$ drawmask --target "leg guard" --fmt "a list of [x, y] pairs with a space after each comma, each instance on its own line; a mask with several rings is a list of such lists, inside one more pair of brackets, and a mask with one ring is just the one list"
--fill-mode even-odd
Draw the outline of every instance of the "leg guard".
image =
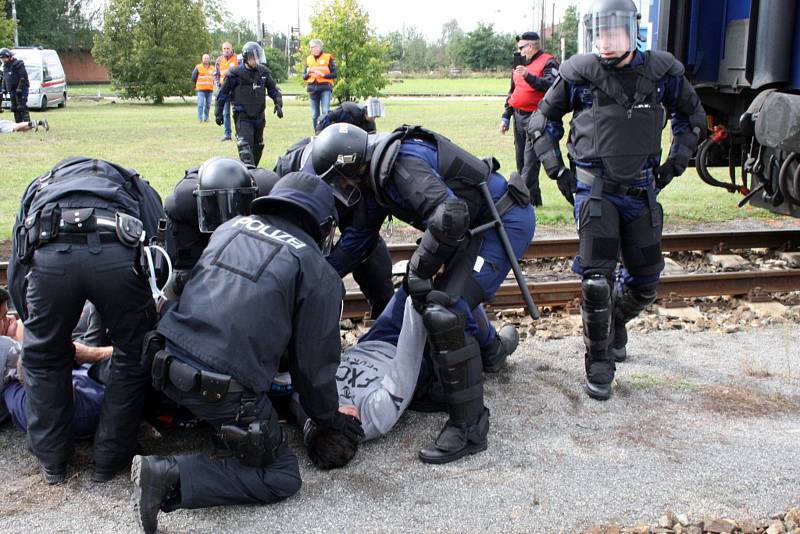
[[611, 285], [606, 273], [594, 272], [586, 272], [582, 284], [582, 315], [584, 331], [584, 340], [586, 348], [586, 369], [588, 381], [599, 384], [607, 384], [612, 381], [615, 369], [614, 364], [607, 354], [612, 317], [611, 298]]
[[261, 143], [257, 143], [253, 152], [254, 162], [255, 166], [257, 167], [260, 161], [264, 148], [264, 144], [263, 142]]
[[483, 381], [480, 349], [473, 337], [467, 338], [464, 333], [467, 318], [437, 303], [429, 303], [426, 307], [423, 318], [431, 346], [431, 355], [436, 373], [442, 385], [449, 408], [451, 422], [458, 424], [468, 424], [474, 422], [480, 415], [483, 409]]
[[657, 294], [656, 286], [648, 286], [641, 288], [637, 287], [627, 286], [621, 294], [617, 295], [614, 305], [614, 333], [613, 340], [609, 349], [609, 354], [613, 357], [615, 361], [624, 361], [626, 357], [627, 332], [626, 325], [629, 321], [636, 317], [648, 305], [655, 301]]
[[253, 168], [257, 166], [255, 161], [254, 154], [249, 143], [243, 138], [239, 138], [237, 144], [237, 148], [240, 161], [245, 164], [249, 168]]

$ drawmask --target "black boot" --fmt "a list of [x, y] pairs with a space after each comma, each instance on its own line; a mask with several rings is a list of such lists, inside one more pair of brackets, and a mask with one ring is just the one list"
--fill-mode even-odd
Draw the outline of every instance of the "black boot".
[[131, 472], [131, 480], [134, 484], [133, 498], [134, 508], [139, 525], [146, 534], [156, 534], [158, 526], [157, 518], [159, 510], [171, 511], [178, 508], [177, 504], [180, 500], [179, 489], [180, 478], [178, 464], [174, 457], [148, 456], [142, 456], [136, 455], [132, 463]]
[[615, 322], [613, 339], [608, 350], [609, 356], [613, 358], [615, 362], [622, 362], [626, 360], [627, 355], [626, 350], [626, 346], [628, 338], [625, 323], [619, 322]]
[[489, 417], [489, 410], [484, 408], [478, 419], [472, 424], [458, 424], [448, 420], [436, 440], [430, 445], [420, 450], [418, 454], [421, 461], [425, 463], [438, 464], [448, 463], [469, 455], [486, 450], [488, 445]]
[[609, 399], [612, 393], [611, 386], [615, 372], [615, 362], [607, 351], [586, 353], [585, 358], [585, 362], [587, 379], [584, 388], [589, 397], [595, 400], [604, 401]]
[[496, 373], [504, 368], [508, 356], [512, 354], [516, 349], [518, 345], [519, 339], [516, 328], [512, 325], [505, 325], [496, 335], [495, 340], [486, 347], [481, 348], [481, 355], [483, 371], [487, 373]]
[[56, 485], [66, 481], [66, 463], [58, 466], [40, 466], [45, 480], [48, 485]]
[[608, 400], [611, 395], [611, 383], [603, 384], [594, 383], [587, 380], [585, 386], [585, 390], [589, 397], [595, 400], [602, 401]]

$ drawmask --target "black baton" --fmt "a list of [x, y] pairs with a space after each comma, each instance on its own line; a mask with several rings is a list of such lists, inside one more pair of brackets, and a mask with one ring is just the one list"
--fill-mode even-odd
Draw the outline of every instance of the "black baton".
[[514, 252], [486, 181], [480, 183], [480, 188], [484, 198], [485, 202], [489, 209], [493, 220], [469, 231], [472, 235], [478, 235], [492, 229], [496, 230], [504, 250], [510, 263], [520, 290], [525, 301], [531, 318], [535, 320], [539, 320], [539, 313], [530, 293], [529, 289]]

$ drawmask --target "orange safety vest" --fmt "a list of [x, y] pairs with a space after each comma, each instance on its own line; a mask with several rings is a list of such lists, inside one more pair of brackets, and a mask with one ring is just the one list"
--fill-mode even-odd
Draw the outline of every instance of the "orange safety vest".
[[213, 78], [214, 70], [214, 66], [209, 64], [208, 68], [201, 63], [196, 66], [198, 73], [195, 89], [197, 91], [213, 91], [214, 87], [214, 82]]
[[[312, 53], [307, 56], [307, 68], [315, 67], [324, 74], [330, 74], [329, 62], [334, 58], [331, 53], [321, 53], [319, 57], [315, 58]], [[308, 83], [326, 83], [332, 85], [334, 80], [323, 77], [323, 75], [310, 75], [305, 81]]]
[[232, 54], [230, 58], [225, 58], [224, 54], [217, 59], [217, 65], [219, 76], [219, 84], [221, 88], [228, 71], [233, 67], [238, 66], [238, 60], [236, 55]]
[[[519, 75], [514, 71], [513, 76], [514, 86], [514, 90], [508, 101], [508, 105], [516, 109], [530, 112], [534, 112], [538, 109], [538, 105], [545, 93], [537, 90], [530, 86], [523, 76]], [[554, 57], [550, 54], [542, 53], [533, 61], [525, 67], [528, 72], [534, 76], [541, 77], [546, 63]]]

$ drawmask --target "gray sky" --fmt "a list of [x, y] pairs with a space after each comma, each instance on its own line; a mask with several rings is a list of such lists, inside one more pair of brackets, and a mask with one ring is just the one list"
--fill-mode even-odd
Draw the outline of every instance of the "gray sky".
[[[417, 27], [430, 41], [439, 38], [443, 23], [455, 18], [463, 31], [471, 31], [479, 22], [494, 23], [495, 29], [501, 32], [518, 33], [537, 27], [540, 15], [533, 16], [534, 4], [541, 10], [542, 1], [546, 7], [546, 19], [549, 24], [554, 6], [557, 19], [565, 7], [576, 0], [365, 0], [359, 0], [360, 5], [369, 13], [371, 26], [380, 34], [402, 29], [403, 25]], [[307, 19], [315, 4], [315, 0], [261, 0], [261, 18], [270, 30], [286, 32], [289, 26], [297, 26], [299, 5], [301, 32], [305, 34], [310, 30]], [[227, 0], [228, 7], [235, 19], [246, 18], [256, 24], [256, 0]]]

